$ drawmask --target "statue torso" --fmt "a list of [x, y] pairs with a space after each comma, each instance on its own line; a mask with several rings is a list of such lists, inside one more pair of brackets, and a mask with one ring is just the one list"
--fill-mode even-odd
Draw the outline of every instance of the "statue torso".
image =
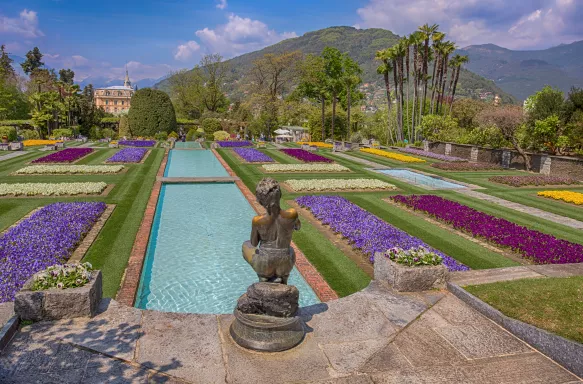
[[253, 225], [259, 234], [260, 240], [259, 248], [260, 247], [283, 249], [289, 248], [291, 241], [293, 232], [296, 227], [299, 220], [297, 211], [294, 209], [290, 209], [285, 211], [282, 211], [276, 216], [265, 215], [261, 216], [256, 216], [253, 220]]

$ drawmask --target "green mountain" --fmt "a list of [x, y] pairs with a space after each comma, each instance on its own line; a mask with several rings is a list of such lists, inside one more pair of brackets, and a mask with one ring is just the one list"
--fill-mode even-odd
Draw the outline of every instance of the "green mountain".
[[[231, 59], [227, 61], [231, 70], [230, 84], [235, 84], [234, 89], [229, 89], [229, 94], [234, 98], [240, 97], [235, 86], [238, 82], [252, 66], [253, 61], [269, 53], [280, 53], [299, 50], [305, 54], [320, 54], [326, 46], [334, 47], [348, 54], [361, 65], [363, 72], [363, 83], [368, 83], [372, 89], [370, 93], [379, 95], [384, 87], [381, 76], [376, 73], [378, 63], [374, 59], [376, 51], [392, 46], [397, 43], [400, 37], [387, 30], [374, 28], [368, 29], [358, 29], [351, 27], [331, 27], [325, 29], [309, 32], [299, 37], [285, 40], [261, 50], [245, 54]], [[461, 97], [488, 98], [493, 98], [495, 94], [500, 95], [505, 102], [515, 102], [516, 100], [497, 86], [493, 81], [488, 80], [469, 71], [462, 71], [456, 95]], [[167, 89], [167, 81], [162, 81], [154, 86], [163, 89]]]
[[469, 55], [470, 61], [466, 66], [469, 70], [494, 81], [501, 88], [519, 99], [523, 100], [546, 85], [556, 87], [567, 93], [572, 86], [583, 87], [583, 41], [571, 43], [543, 50], [519, 51], [506, 49], [492, 44], [467, 46], [458, 53]]

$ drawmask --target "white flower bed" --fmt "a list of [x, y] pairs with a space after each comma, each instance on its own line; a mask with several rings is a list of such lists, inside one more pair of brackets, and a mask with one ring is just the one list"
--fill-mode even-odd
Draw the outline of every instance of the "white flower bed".
[[284, 182], [296, 191], [315, 191], [338, 190], [342, 190], [385, 189], [389, 190], [396, 189], [394, 185], [375, 179], [315, 179], [303, 180], [292, 179]]
[[124, 165], [32, 165], [22, 168], [15, 172], [17, 174], [112, 174], [117, 173], [124, 169]]
[[4, 184], [0, 184], [0, 196], [13, 195], [17, 196], [21, 195], [32, 196], [36, 195], [49, 196], [74, 195], [81, 194], [100, 194], [107, 187], [107, 183], [103, 182], [77, 182], [75, 183], [26, 183]]
[[262, 166], [266, 172], [283, 172], [281, 173], [290, 172], [349, 172], [350, 169], [341, 165], [337, 164], [313, 163], [311, 164], [267, 164]]

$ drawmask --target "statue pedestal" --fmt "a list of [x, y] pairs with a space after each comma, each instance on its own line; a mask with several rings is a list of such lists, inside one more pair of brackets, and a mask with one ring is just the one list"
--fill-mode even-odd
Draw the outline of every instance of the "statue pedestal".
[[235, 319], [231, 325], [230, 329], [230, 333], [235, 342], [244, 348], [266, 352], [275, 352], [284, 351], [292, 348], [299, 344], [304, 338], [305, 332], [302, 320], [297, 316], [285, 318], [264, 315], [250, 314], [245, 314], [236, 309], [234, 310]]

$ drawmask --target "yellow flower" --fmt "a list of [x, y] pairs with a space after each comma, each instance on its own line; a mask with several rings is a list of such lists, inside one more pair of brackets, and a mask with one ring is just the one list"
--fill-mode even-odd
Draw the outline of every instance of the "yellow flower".
[[542, 191], [537, 193], [537, 195], [548, 198], [552, 198], [556, 200], [560, 200], [577, 205], [583, 205], [583, 193], [556, 190], [554, 191]]
[[421, 163], [426, 161], [412, 156], [404, 155], [396, 153], [383, 150], [368, 148], [361, 148], [360, 151], [363, 152], [372, 154], [403, 162], [412, 163]]
[[61, 140], [25, 140], [24, 139], [23, 144], [25, 147], [33, 146], [48, 145], [54, 145], [54, 144], [62, 142]]
[[302, 145], [306, 144], [311, 146], [315, 146], [319, 148], [333, 148], [333, 145], [328, 143], [322, 142], [297, 142], [297, 144]]

